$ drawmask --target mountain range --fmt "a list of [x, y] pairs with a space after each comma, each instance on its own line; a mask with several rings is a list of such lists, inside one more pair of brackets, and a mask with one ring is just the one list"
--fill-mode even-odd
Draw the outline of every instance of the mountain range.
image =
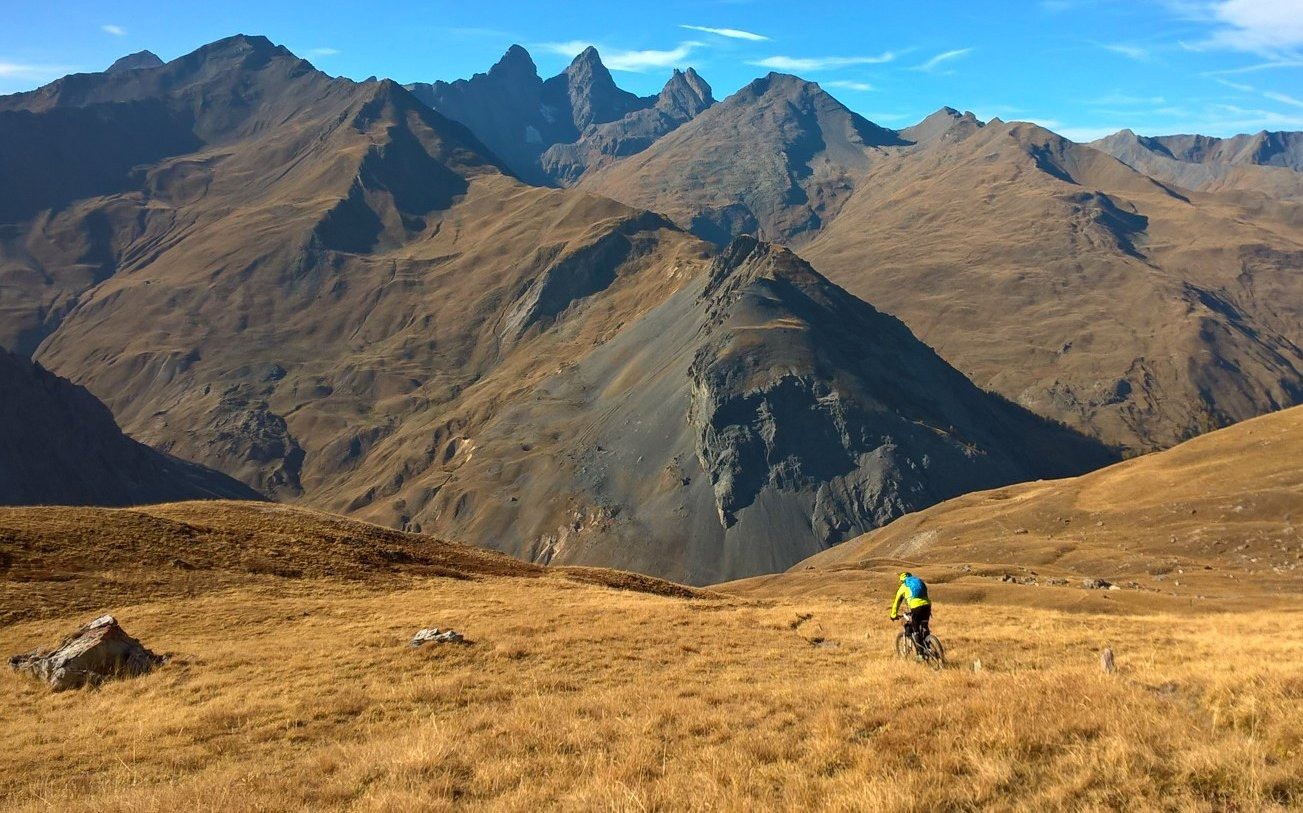
[[1245, 170], [1233, 184], [1182, 184], [1132, 155], [1070, 142], [1036, 125], [981, 120], [948, 108], [897, 132], [856, 115], [813, 82], [771, 73], [718, 103], [695, 70], [676, 71], [660, 94], [642, 98], [619, 89], [593, 48], [546, 81], [520, 46], [471, 80], [411, 85], [332, 78], [266, 38], [236, 35], [164, 64], [147, 52], [0, 102], [0, 344], [95, 394], [134, 440], [241, 481], [250, 492], [482, 545], [541, 562], [611, 565], [700, 584], [785, 569], [811, 554], [949, 497], [1029, 479], [1069, 476], [1303, 400], [1300, 206], [1275, 173], [1298, 174], [1292, 133], [1266, 139], [1278, 148], [1162, 141], [1165, 162], [1271, 170], [1271, 183]]

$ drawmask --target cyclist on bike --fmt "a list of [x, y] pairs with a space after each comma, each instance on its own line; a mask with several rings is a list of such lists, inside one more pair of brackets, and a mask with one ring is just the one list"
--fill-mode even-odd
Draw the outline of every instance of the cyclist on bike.
[[891, 607], [890, 617], [893, 621], [897, 619], [900, 606], [904, 602], [907, 608], [907, 616], [906, 631], [921, 649], [929, 632], [929, 626], [931, 607], [926, 584], [922, 579], [909, 572], [901, 572], [899, 576], [899, 586]]

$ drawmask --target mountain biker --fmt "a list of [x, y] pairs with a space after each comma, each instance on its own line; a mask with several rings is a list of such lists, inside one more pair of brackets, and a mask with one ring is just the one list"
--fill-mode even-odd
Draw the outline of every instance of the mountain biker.
[[899, 576], [899, 586], [891, 607], [890, 617], [893, 621], [897, 619], [900, 606], [904, 601], [907, 608], [907, 616], [906, 631], [921, 649], [929, 631], [931, 607], [926, 584], [922, 579], [909, 572], [901, 572]]

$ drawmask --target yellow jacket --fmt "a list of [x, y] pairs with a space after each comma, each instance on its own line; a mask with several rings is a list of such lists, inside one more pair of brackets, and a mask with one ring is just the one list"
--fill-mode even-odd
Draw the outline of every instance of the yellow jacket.
[[907, 608], [912, 609], [930, 605], [930, 601], [927, 597], [926, 587], [916, 576], [901, 583], [891, 607], [891, 614], [893, 618], [897, 616], [901, 603], [905, 601]]

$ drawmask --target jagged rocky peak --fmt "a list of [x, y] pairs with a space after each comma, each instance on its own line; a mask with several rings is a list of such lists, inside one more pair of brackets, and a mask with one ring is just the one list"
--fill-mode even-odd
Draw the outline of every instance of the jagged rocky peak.
[[689, 118], [697, 115], [715, 102], [710, 85], [690, 66], [686, 72], [675, 69], [671, 77], [658, 96], [657, 106], [668, 111], [681, 114]]
[[545, 100], [557, 95], [563, 84], [569, 103], [575, 128], [581, 132], [590, 125], [613, 121], [622, 117], [631, 111], [646, 107], [647, 103], [635, 95], [619, 88], [601, 59], [596, 48], [589, 46], [576, 57], [561, 75], [547, 81], [544, 87]]
[[164, 61], [151, 51], [147, 49], [121, 57], [108, 68], [106, 72], [115, 72], [131, 70], [156, 68], [165, 65]]
[[970, 111], [963, 112], [948, 106], [944, 106], [916, 124], [901, 131], [901, 136], [908, 141], [916, 143], [925, 143], [947, 135], [963, 137], [985, 125]]
[[278, 51], [287, 54], [291, 54], [288, 50], [271, 42], [267, 37], [260, 35], [237, 34], [213, 42], [198, 49], [188, 56], [192, 58], [208, 58], [228, 54], [243, 54], [254, 53], [267, 54]]
[[538, 79], [537, 67], [528, 51], [519, 44], [512, 44], [499, 60], [489, 71], [489, 76], [499, 79], [524, 77]]
[[794, 75], [770, 71], [766, 76], [757, 78], [747, 85], [744, 91], [753, 96], [760, 96], [772, 93], [794, 93], [805, 92], [818, 87], [815, 84]]
[[577, 78], [588, 77], [614, 83], [609, 71], [604, 64], [596, 47], [590, 45], [576, 55], [566, 70], [567, 73]]

